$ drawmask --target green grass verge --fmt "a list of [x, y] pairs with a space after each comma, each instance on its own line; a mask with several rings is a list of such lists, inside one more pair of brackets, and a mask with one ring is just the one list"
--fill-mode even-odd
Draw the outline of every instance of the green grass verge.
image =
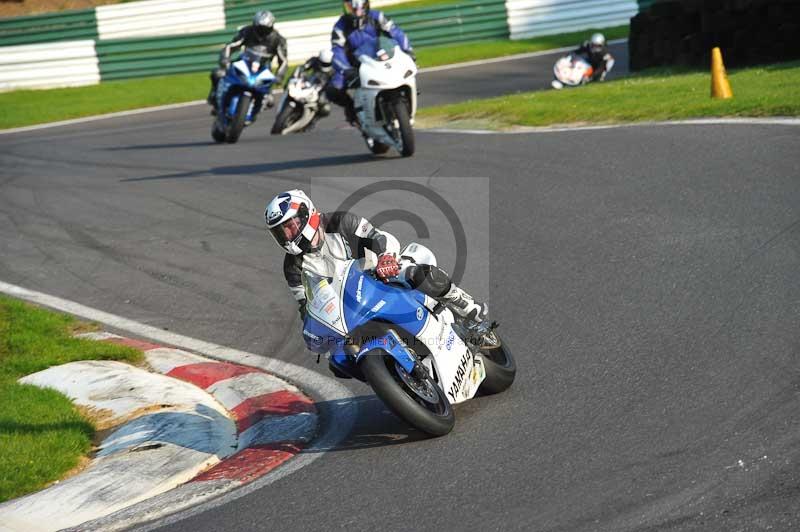
[[192, 73], [157, 77], [118, 81], [111, 81], [92, 86], [43, 90], [19, 90], [0, 94], [0, 106], [4, 111], [0, 116], [0, 129], [61, 120], [147, 107], [198, 100], [207, 96], [209, 87], [208, 73]]
[[[206, 98], [209, 89], [208, 72], [196, 73], [107, 82], [92, 86], [45, 90], [23, 90], [0, 93], [0, 129], [10, 128], [167, 104], [186, 102]], [[518, 41], [500, 40], [490, 40], [429, 47], [418, 50], [419, 66], [425, 67], [555, 48], [576, 44], [594, 30], [551, 36]], [[627, 36], [628, 26], [603, 29], [609, 39]]]
[[81, 416], [66, 397], [55, 391], [17, 383], [18, 378], [63, 363], [80, 360], [120, 360], [135, 362], [141, 359], [142, 353], [129, 348], [101, 342], [72, 338], [70, 333], [80, 325], [71, 317], [38, 308], [0, 295], [0, 502], [40, 489], [50, 482], [57, 480], [77, 465], [81, 457], [89, 451], [94, 430], [92, 424]]
[[423, 109], [418, 114], [418, 124], [423, 127], [452, 127], [505, 129], [514, 126], [546, 126], [560, 124], [597, 124], [710, 117], [737, 117], [794, 116], [800, 115], [800, 62], [796, 61], [774, 65], [744, 69], [728, 72], [735, 98], [728, 100], [715, 100], [710, 98], [710, 73], [662, 70], [648, 72], [625, 79], [559, 91], [534, 92]]

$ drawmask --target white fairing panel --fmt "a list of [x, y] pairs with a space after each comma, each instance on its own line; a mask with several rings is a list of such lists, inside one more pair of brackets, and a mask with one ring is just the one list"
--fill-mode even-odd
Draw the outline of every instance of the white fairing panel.
[[416, 81], [417, 67], [412, 58], [396, 46], [392, 58], [384, 61], [377, 60], [364, 55], [359, 58], [361, 62], [359, 73], [361, 85], [355, 92], [354, 97], [356, 107], [361, 109], [359, 113], [359, 119], [365, 133], [376, 141], [396, 147], [395, 142], [387, 133], [382, 123], [378, 123], [375, 113], [375, 100], [381, 91], [407, 87], [410, 96], [411, 110], [410, 118], [413, 124], [417, 106], [417, 98]]
[[485, 370], [480, 359], [476, 358], [460, 337], [456, 334], [451, 325], [454, 320], [453, 314], [448, 308], [439, 314], [438, 319], [432, 318], [428, 320], [424, 328], [418, 336], [419, 340], [427, 346], [432, 355], [434, 369], [438, 382], [452, 405], [463, 402], [474, 397], [481, 383], [485, 377]]
[[574, 58], [571, 56], [565, 56], [558, 60], [554, 66], [554, 74], [557, 80], [566, 85], [573, 86], [580, 85], [584, 80], [591, 67], [586, 61], [580, 58]]

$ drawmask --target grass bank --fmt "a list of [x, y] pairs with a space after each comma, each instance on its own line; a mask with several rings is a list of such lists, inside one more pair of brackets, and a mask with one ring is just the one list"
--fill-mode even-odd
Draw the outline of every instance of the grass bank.
[[91, 423], [82, 417], [66, 397], [55, 391], [17, 383], [17, 379], [52, 366], [79, 360], [119, 360], [135, 362], [141, 359], [142, 353], [129, 348], [106, 343], [72, 338], [71, 333], [88, 327], [68, 316], [41, 309], [0, 295], [0, 502], [35, 491], [60, 478], [77, 466], [80, 460], [90, 449], [94, 429]]
[[800, 61], [750, 68], [728, 72], [735, 97], [730, 100], [714, 100], [710, 98], [710, 73], [667, 70], [652, 71], [624, 79], [558, 91], [533, 92], [424, 109], [420, 110], [418, 124], [423, 127], [456, 127], [504, 129], [516, 126], [545, 126], [565, 124], [596, 124], [685, 119], [707, 117], [741, 117], [800, 116]]
[[[168, 104], [186, 102], [206, 98], [209, 89], [208, 72], [196, 73], [107, 82], [92, 86], [44, 90], [22, 90], [4, 93], [0, 93], [0, 129], [10, 128]], [[417, 52], [420, 68], [465, 61], [497, 57], [526, 52], [546, 50], [576, 44], [594, 30], [582, 32], [557, 35], [517, 41], [503, 40], [490, 40], [422, 48]], [[628, 26], [604, 29], [609, 39], [627, 36]]]

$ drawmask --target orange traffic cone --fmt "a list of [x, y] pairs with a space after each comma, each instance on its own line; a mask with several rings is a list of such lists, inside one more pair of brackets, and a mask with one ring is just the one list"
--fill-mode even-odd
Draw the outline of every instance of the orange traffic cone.
[[733, 98], [733, 93], [726, 72], [723, 62], [721, 51], [719, 47], [712, 48], [711, 73], [712, 77], [711, 90], [711, 94], [712, 98], [721, 99], [726, 99]]

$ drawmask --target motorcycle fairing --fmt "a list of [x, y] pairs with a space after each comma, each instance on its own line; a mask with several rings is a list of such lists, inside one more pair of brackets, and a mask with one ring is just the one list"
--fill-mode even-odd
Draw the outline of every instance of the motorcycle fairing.
[[425, 345], [432, 355], [421, 362], [432, 371], [437, 381], [453, 404], [472, 398], [485, 377], [485, 372], [479, 356], [475, 356], [453, 328], [455, 318], [449, 309], [444, 309], [436, 316], [427, 308], [435, 301], [415, 290], [382, 283], [364, 271], [358, 261], [353, 260], [337, 273], [334, 279], [313, 278], [310, 288], [313, 293], [307, 308], [308, 314], [304, 323], [304, 340], [315, 353], [329, 351], [329, 361], [344, 372], [363, 380], [363, 376], [357, 366], [357, 359], [372, 349], [380, 349], [391, 355], [408, 372], [415, 366], [409, 362], [417, 360], [394, 331], [370, 340], [361, 347], [356, 359], [344, 351], [345, 337], [350, 331], [368, 322], [376, 320], [396, 325]]

